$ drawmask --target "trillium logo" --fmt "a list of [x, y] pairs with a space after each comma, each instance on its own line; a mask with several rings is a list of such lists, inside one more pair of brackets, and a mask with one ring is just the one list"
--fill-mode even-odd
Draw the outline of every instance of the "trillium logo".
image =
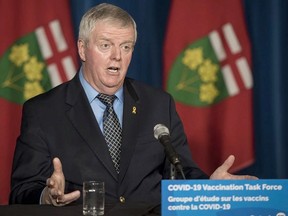
[[0, 59], [1, 76], [0, 79], [0, 97], [7, 99], [16, 103], [22, 104], [27, 100], [56, 86], [67, 80], [71, 79], [76, 74], [76, 67], [71, 55], [66, 38], [64, 36], [61, 25], [59, 20], [56, 19], [42, 26], [38, 27], [34, 31], [22, 36], [8, 48]]
[[251, 89], [253, 86], [253, 81], [252, 74], [241, 44], [231, 23], [227, 23], [220, 28], [215, 30], [214, 30], [204, 37], [188, 45], [177, 57], [171, 69], [167, 85], [167, 89], [173, 96], [176, 101], [189, 105], [200, 107], [204, 107], [212, 105], [223, 100], [228, 97], [237, 95], [244, 89]]

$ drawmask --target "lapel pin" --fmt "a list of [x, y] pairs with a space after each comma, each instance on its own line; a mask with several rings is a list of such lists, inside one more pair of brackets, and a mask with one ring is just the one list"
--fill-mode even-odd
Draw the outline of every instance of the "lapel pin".
[[136, 114], [136, 108], [137, 107], [133, 106], [132, 111], [133, 114]]

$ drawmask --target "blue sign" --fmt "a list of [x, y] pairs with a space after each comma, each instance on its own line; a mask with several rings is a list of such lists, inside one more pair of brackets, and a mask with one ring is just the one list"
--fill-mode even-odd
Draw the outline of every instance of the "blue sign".
[[288, 180], [284, 180], [279, 180], [162, 180], [162, 215], [167, 216], [189, 216], [193, 215], [202, 216], [284, 216], [288, 216]]

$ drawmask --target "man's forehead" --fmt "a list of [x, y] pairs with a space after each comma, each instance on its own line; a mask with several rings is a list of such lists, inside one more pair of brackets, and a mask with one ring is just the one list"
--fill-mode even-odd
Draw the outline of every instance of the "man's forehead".
[[92, 31], [92, 37], [95, 36], [99, 39], [108, 40], [117, 39], [117, 38], [121, 39], [125, 39], [127, 41], [135, 41], [135, 32], [133, 26], [122, 26], [116, 23], [106, 22], [100, 22], [102, 23], [97, 23]]
[[133, 29], [134, 31], [134, 25], [129, 23], [125, 23], [124, 21], [117, 19], [106, 19], [102, 20], [99, 20], [95, 22], [94, 28], [97, 28], [99, 26], [103, 26], [116, 28], [123, 29]]

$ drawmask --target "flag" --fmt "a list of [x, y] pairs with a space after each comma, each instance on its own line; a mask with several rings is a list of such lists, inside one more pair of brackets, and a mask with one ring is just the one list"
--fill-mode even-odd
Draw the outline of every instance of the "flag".
[[78, 62], [77, 59], [76, 44], [72, 30], [72, 26], [69, 1], [67, 0], [60, 1], [52, 0], [48, 1], [44, 0], [31, 0], [27, 1], [23, 0], [18, 1], [14, 0], [8, 1], [0, 0], [0, 30], [1, 34], [0, 55], [0, 142], [0, 204], [7, 204], [10, 190], [10, 179], [13, 155], [15, 147], [16, 139], [20, 131], [21, 111], [23, 103], [30, 98], [46, 91], [73, 77], [76, 72]]
[[252, 106], [252, 96], [253, 82], [251, 66], [250, 44], [246, 29], [241, 0], [184, 0], [178, 1], [172, 0], [164, 47], [164, 82], [165, 88], [175, 99], [178, 112], [183, 122], [192, 154], [194, 159], [204, 171], [210, 174], [232, 153], [237, 157], [231, 172], [235, 172], [251, 164], [254, 160]]

